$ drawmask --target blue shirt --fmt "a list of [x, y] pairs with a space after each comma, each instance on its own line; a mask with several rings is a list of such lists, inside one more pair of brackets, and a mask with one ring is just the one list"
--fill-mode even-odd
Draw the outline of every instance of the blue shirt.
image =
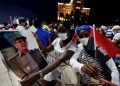
[[43, 45], [47, 47], [48, 45], [48, 40], [51, 39], [50, 33], [49, 32], [45, 30], [40, 27], [39, 29], [38, 27], [36, 33], [39, 38], [41, 41]]

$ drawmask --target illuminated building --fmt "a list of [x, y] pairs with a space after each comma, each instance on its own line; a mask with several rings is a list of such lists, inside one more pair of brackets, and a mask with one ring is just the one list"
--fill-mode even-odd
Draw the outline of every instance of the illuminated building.
[[83, 6], [84, 0], [72, 0], [68, 3], [58, 3], [58, 20], [66, 20], [64, 19], [66, 15], [70, 15], [73, 11], [73, 13], [77, 10], [79, 10], [81, 13], [85, 13], [88, 17], [89, 15], [90, 8], [84, 8]]
[[70, 1], [72, 2], [68, 3], [58, 3], [58, 19], [60, 20], [64, 20], [64, 18], [67, 14], [70, 15], [73, 9], [73, 0]]

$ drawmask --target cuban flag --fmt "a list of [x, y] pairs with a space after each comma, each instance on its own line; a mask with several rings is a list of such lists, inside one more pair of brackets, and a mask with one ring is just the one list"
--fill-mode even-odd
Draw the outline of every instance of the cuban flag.
[[105, 55], [108, 55], [109, 58], [111, 58], [115, 56], [116, 54], [120, 53], [120, 49], [111, 41], [109, 40], [95, 29], [91, 29], [93, 30], [91, 31], [88, 43], [88, 49], [93, 49], [91, 50], [96, 49], [97, 51], [97, 47], [101, 52], [102, 53]]
[[98, 33], [100, 32], [94, 29], [93, 28], [90, 34], [88, 43], [86, 49], [87, 47], [86, 51], [87, 50], [89, 54], [91, 54], [94, 58], [95, 56], [95, 58], [100, 64], [103, 69], [103, 74], [107, 80], [111, 80], [111, 71], [106, 64], [106, 62], [112, 58], [117, 54], [120, 53], [120, 49], [118, 48], [117, 47], [114, 43], [111, 43], [113, 42], [109, 40], [100, 33]]

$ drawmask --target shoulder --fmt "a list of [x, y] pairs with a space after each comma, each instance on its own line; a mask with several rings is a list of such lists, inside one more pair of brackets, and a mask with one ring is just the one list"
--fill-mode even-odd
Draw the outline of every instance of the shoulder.
[[77, 48], [78, 48], [76, 44], [72, 43], [74, 44], [70, 44], [69, 48], [67, 49], [72, 51], [75, 52], [76, 52]]
[[78, 44], [77, 47], [76, 52], [81, 52], [84, 48], [82, 43]]
[[44, 33], [46, 35], [50, 35], [50, 33], [46, 30], [42, 28], [41, 29], [42, 32], [40, 33]]
[[58, 36], [54, 41], [60, 42], [61, 40]]
[[81, 43], [77, 45], [79, 49], [80, 48], [83, 48], [83, 44]]
[[52, 45], [54, 45], [60, 42], [61, 40], [58, 36], [52, 43]]

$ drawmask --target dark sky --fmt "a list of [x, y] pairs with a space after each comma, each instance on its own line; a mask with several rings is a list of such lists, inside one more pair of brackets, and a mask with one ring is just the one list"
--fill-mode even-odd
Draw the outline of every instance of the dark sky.
[[0, 21], [4, 21], [9, 20], [9, 16], [13, 16], [11, 17], [17, 16], [17, 17], [21, 16], [28, 17], [35, 16], [39, 16], [39, 15], [46, 18], [46, 17], [50, 17], [52, 18], [51, 16], [53, 15], [53, 19], [55, 16], [56, 18], [57, 4], [57, 0], [0, 0]]
[[[0, 0], [0, 21], [4, 21], [9, 20], [9, 16], [13, 16], [11, 17], [18, 16], [18, 17], [21, 16], [27, 17], [36, 16], [42, 16], [43, 18], [54, 19], [55, 19], [57, 15], [56, 11], [57, 13], [57, 4], [58, 0]], [[118, 17], [120, 15], [118, 10], [119, 5], [118, 0], [85, 0], [84, 6], [89, 7], [91, 7], [91, 10], [90, 15], [93, 20], [99, 21], [99, 17], [101, 21], [101, 19], [107, 20], [105, 19], [109, 19], [113, 17]], [[60, 0], [58, 1], [64, 2], [64, 1], [68, 2], [71, 0]]]
[[120, 17], [119, 6], [119, 0], [85, 0], [85, 6], [91, 7], [90, 15], [91, 19], [92, 20], [96, 22], [99, 22], [108, 23], [106, 22], [110, 23], [111, 21], [111, 24], [113, 20], [114, 21], [118, 18], [120, 18], [119, 15]]

